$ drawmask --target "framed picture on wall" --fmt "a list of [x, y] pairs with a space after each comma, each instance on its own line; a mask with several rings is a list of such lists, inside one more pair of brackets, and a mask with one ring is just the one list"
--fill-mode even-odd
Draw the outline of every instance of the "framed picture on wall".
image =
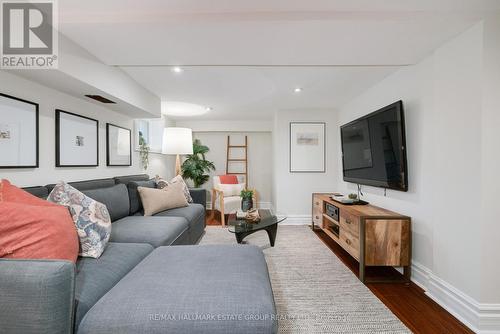
[[107, 152], [107, 166], [132, 166], [132, 156], [131, 133], [130, 129], [125, 128], [108, 123], [106, 123], [106, 130]]
[[39, 104], [4, 94], [0, 94], [0, 168], [37, 168], [39, 165]]
[[98, 148], [99, 143], [98, 134], [99, 125], [97, 120], [83, 116], [60, 110], [56, 110], [56, 167], [96, 167], [99, 165]]
[[139, 146], [142, 138], [142, 140], [146, 143], [150, 149], [150, 153], [161, 153], [162, 149], [163, 131], [165, 126], [164, 121], [161, 117], [157, 119], [138, 119], [134, 121], [134, 147], [136, 151], [140, 150]]
[[327, 170], [325, 165], [326, 161], [325, 155], [326, 151], [326, 123], [322, 122], [290, 122], [290, 173], [323, 173]]

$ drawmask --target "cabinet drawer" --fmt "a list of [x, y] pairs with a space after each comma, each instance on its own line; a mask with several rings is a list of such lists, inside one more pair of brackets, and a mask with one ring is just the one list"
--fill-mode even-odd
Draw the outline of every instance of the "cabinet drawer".
[[344, 212], [341, 212], [340, 221], [341, 230], [342, 229], [347, 230], [351, 234], [359, 239], [359, 223], [360, 221], [358, 217], [356, 217]]
[[313, 202], [312, 219], [314, 223], [314, 224], [319, 225], [321, 226], [322, 222], [322, 218], [323, 210], [322, 205], [323, 207], [323, 201], [316, 197], [316, 196], [313, 198]]
[[320, 225], [321, 225], [322, 221], [322, 212], [319, 210], [313, 210], [313, 215], [312, 219], [315, 224]]
[[351, 256], [352, 256], [357, 260], [359, 261], [360, 250], [360, 246], [359, 237], [352, 235], [349, 230], [343, 229], [342, 227], [340, 228], [339, 243], [343, 249], [344, 248]]

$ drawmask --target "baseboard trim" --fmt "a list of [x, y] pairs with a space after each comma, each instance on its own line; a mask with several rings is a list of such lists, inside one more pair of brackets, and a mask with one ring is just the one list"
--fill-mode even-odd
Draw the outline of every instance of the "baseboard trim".
[[[285, 220], [284, 221], [279, 224], [281, 225], [310, 225], [312, 219], [311, 215], [287, 215]], [[278, 214], [278, 218], [282, 218], [285, 216], [282, 216]]]
[[437, 276], [428, 268], [417, 262], [413, 261], [412, 266], [412, 281], [423, 289], [428, 296], [471, 329], [475, 332], [481, 334], [496, 334], [500, 333], [500, 304], [488, 304], [480, 303]]

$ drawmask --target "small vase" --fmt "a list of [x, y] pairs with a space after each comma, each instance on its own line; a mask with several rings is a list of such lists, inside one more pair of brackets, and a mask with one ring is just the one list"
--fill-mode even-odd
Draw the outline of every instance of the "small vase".
[[242, 211], [246, 212], [247, 211], [253, 208], [253, 199], [242, 199], [241, 207]]

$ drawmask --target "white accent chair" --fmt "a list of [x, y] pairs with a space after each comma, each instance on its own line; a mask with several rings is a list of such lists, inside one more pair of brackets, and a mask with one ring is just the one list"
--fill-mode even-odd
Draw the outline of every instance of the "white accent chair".
[[[226, 224], [225, 214], [233, 214], [237, 212], [235, 211], [241, 210], [241, 200], [240, 194], [241, 190], [246, 189], [246, 183], [238, 176], [238, 184], [222, 184], [219, 176], [213, 176], [212, 204], [212, 218], [215, 214], [215, 211], [219, 211], [221, 216], [221, 221], [223, 228]], [[254, 196], [253, 200], [254, 204], [254, 207], [257, 207], [257, 197], [254, 189]]]

